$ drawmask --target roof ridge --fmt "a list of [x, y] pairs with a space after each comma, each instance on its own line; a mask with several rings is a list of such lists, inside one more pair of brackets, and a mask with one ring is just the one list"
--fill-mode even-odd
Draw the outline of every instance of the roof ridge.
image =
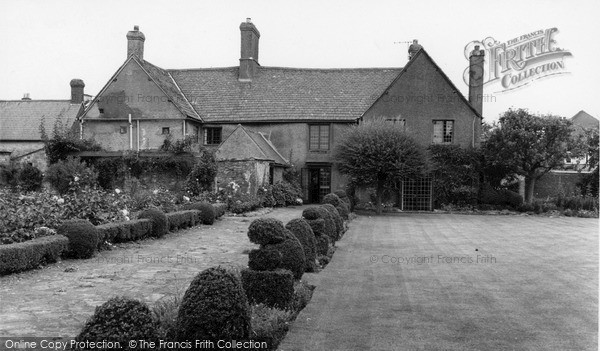
[[[69, 102], [69, 104], [71, 100], [69, 99], [35, 99], [25, 100], [21, 99], [5, 100], [1, 100], [0, 98], [0, 102]], [[78, 103], [70, 103], [74, 105], [80, 104]]]
[[[378, 70], [401, 70], [405, 67], [357, 67], [317, 68], [297, 67], [275, 66], [259, 66], [258, 69], [277, 69], [286, 70], [309, 71], [357, 71], [364, 70], [364, 71], [371, 70], [369, 71]], [[179, 72], [196, 71], [210, 71], [227, 70], [231, 70], [238, 69], [238, 66], [234, 66], [230, 67], [221, 67], [199, 68], [172, 69], [164, 69], [168, 72], [175, 71]]]

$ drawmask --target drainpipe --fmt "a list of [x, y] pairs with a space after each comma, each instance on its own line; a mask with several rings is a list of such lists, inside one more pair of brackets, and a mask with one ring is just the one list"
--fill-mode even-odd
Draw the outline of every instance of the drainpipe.
[[477, 118], [477, 116], [475, 116], [473, 117], [472, 130], [472, 146], [474, 149], [475, 145], [475, 122]]
[[129, 132], [130, 150], [133, 150], [133, 127], [132, 123], [131, 114], [128, 115], [129, 127]]
[[139, 119], [137, 120], [136, 120], [137, 138], [137, 147], [138, 153], [140, 150], [140, 123]]
[[80, 140], [83, 140], [83, 119], [80, 119], [80, 124], [79, 122], [80, 126], [79, 130], [80, 132]]
[[181, 121], [183, 122], [183, 136], [185, 139], [186, 133], [186, 125], [185, 120]]

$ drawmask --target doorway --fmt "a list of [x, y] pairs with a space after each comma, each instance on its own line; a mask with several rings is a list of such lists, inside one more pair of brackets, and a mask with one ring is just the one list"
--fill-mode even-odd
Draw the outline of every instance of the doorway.
[[321, 166], [312, 166], [314, 167], [302, 168], [302, 186], [306, 203], [320, 203], [325, 195], [329, 194], [331, 191], [331, 167]]

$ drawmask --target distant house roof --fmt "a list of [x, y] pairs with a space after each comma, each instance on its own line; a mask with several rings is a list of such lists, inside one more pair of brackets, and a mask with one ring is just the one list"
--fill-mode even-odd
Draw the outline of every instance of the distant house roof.
[[303, 69], [259, 66], [251, 82], [239, 82], [238, 77], [238, 67], [209, 69], [167, 70], [202, 119], [207, 123], [214, 122], [292, 121], [321, 120], [354, 121], [361, 117], [364, 113], [385, 90], [401, 71], [401, 68], [318, 69]]
[[81, 108], [82, 104], [73, 104], [68, 100], [14, 100], [4, 101], [0, 100], [0, 141], [41, 141], [40, 129], [40, 125], [44, 120], [44, 126], [47, 132], [51, 133], [54, 127], [55, 121], [60, 120], [63, 126], [67, 127], [71, 127], [76, 120], [78, 114]]
[[600, 125], [600, 121], [594, 117], [585, 112], [586, 111], [581, 110], [575, 115], [571, 119], [575, 127], [586, 129], [599, 129]]
[[281, 166], [288, 166], [289, 162], [280, 154], [272, 143], [261, 133], [249, 130], [241, 125], [238, 125], [234, 131], [222, 142], [216, 152], [216, 156], [217, 160], [265, 160]]

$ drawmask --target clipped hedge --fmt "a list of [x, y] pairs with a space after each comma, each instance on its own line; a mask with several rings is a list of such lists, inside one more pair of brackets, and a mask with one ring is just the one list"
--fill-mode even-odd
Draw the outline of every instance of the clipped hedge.
[[330, 204], [334, 206], [335, 207], [339, 206], [341, 202], [341, 200], [339, 196], [333, 193], [329, 193], [324, 196], [322, 202], [324, 204]]
[[145, 303], [126, 297], [114, 297], [102, 305], [96, 307], [94, 315], [88, 320], [80, 333], [75, 339], [77, 342], [100, 342], [105, 341], [118, 342], [129, 350], [144, 350], [143, 346], [131, 348], [129, 342], [131, 340], [137, 340], [156, 341], [158, 337], [152, 317], [151, 311]]
[[5, 245], [0, 245], [0, 275], [4, 275], [34, 269], [41, 265], [55, 262], [60, 258], [62, 254], [68, 250], [69, 242], [67, 237], [60, 235], [53, 235], [34, 239], [25, 242]]
[[248, 301], [240, 280], [237, 275], [221, 267], [212, 267], [201, 272], [196, 276], [185, 293], [181, 304], [179, 308], [176, 325], [177, 335], [177, 340], [181, 341], [194, 340], [244, 340], [249, 339], [251, 325]]
[[294, 279], [300, 280], [305, 270], [305, 257], [303, 248], [300, 242], [293, 234], [284, 228], [286, 239], [278, 244], [266, 245], [260, 248], [269, 250], [271, 249], [278, 250], [282, 256], [281, 265], [277, 268], [289, 269], [294, 275]]
[[243, 287], [249, 302], [253, 304], [257, 304], [262, 303], [270, 307], [274, 307], [282, 309], [288, 308], [292, 303], [294, 295], [294, 276], [289, 270], [281, 269], [273, 271], [257, 271], [250, 269], [244, 269], [241, 273]]
[[282, 262], [282, 254], [279, 250], [272, 248], [269, 249], [265, 248], [261, 248], [250, 251], [249, 256], [249, 261], [248, 265], [250, 269], [261, 271], [265, 271], [274, 270], [281, 266]]
[[84, 259], [93, 257], [97, 250], [98, 244], [100, 241], [98, 231], [95, 226], [86, 220], [80, 219], [66, 220], [58, 227], [57, 232], [58, 234], [66, 236], [69, 240], [69, 249], [67, 253], [67, 256], [75, 258], [80, 258]]
[[334, 240], [339, 240], [343, 234], [344, 232], [344, 222], [337, 209], [331, 204], [322, 204], [324, 205], [320, 205], [327, 211], [328, 211], [330, 215], [334, 221], [336, 229], [337, 234]]
[[248, 232], [249, 240], [253, 243], [261, 245], [267, 245], [280, 243], [286, 239], [284, 224], [279, 220], [272, 218], [257, 218], [249, 225]]
[[159, 238], [165, 235], [168, 231], [168, 221], [165, 213], [160, 210], [156, 208], [150, 208], [141, 212], [138, 216], [138, 218], [143, 219], [150, 219], [152, 222], [152, 228], [151, 235], [156, 238]]
[[348, 203], [342, 201], [339, 206], [336, 207], [340, 216], [341, 216], [343, 220], [348, 220], [350, 211], [349, 204], [346, 204]]
[[99, 240], [99, 244], [101, 244], [105, 241], [115, 243], [131, 241], [143, 239], [149, 237], [152, 232], [152, 219], [140, 219], [128, 221], [111, 223], [95, 226], [98, 231]]
[[305, 257], [305, 272], [314, 272], [316, 269], [316, 241], [315, 236], [309, 224], [305, 220], [300, 218], [290, 220], [286, 225], [286, 228], [298, 239], [302, 246], [304, 251]]
[[[313, 206], [306, 208], [303, 212], [303, 216], [306, 220], [310, 220], [323, 219], [324, 223], [323, 234], [329, 236], [332, 241], [337, 240], [338, 236], [336, 224], [333, 217], [329, 213], [326, 209], [321, 206]], [[319, 233], [315, 232], [315, 236], [320, 235], [321, 231], [319, 229]], [[312, 231], [315, 231], [314, 227]]]
[[325, 256], [328, 255], [329, 249], [331, 242], [330, 238], [327, 236], [324, 235], [316, 237], [316, 247], [317, 255], [321, 255]]
[[225, 213], [227, 209], [227, 204], [225, 203], [215, 203], [213, 205], [215, 212], [215, 217], [218, 218], [222, 217]]
[[[191, 203], [184, 206], [184, 209], [189, 210], [199, 210], [199, 219], [202, 224], [211, 225], [213, 224], [216, 218], [221, 216], [217, 216], [217, 211], [214, 205], [207, 202], [194, 202], [196, 203]], [[219, 210], [225, 212], [220, 207]]]
[[179, 229], [183, 229], [195, 226], [199, 221], [199, 217], [200, 211], [191, 209], [193, 210], [187, 210], [175, 212], [167, 213], [166, 215], [169, 226], [169, 231], [175, 231]]

